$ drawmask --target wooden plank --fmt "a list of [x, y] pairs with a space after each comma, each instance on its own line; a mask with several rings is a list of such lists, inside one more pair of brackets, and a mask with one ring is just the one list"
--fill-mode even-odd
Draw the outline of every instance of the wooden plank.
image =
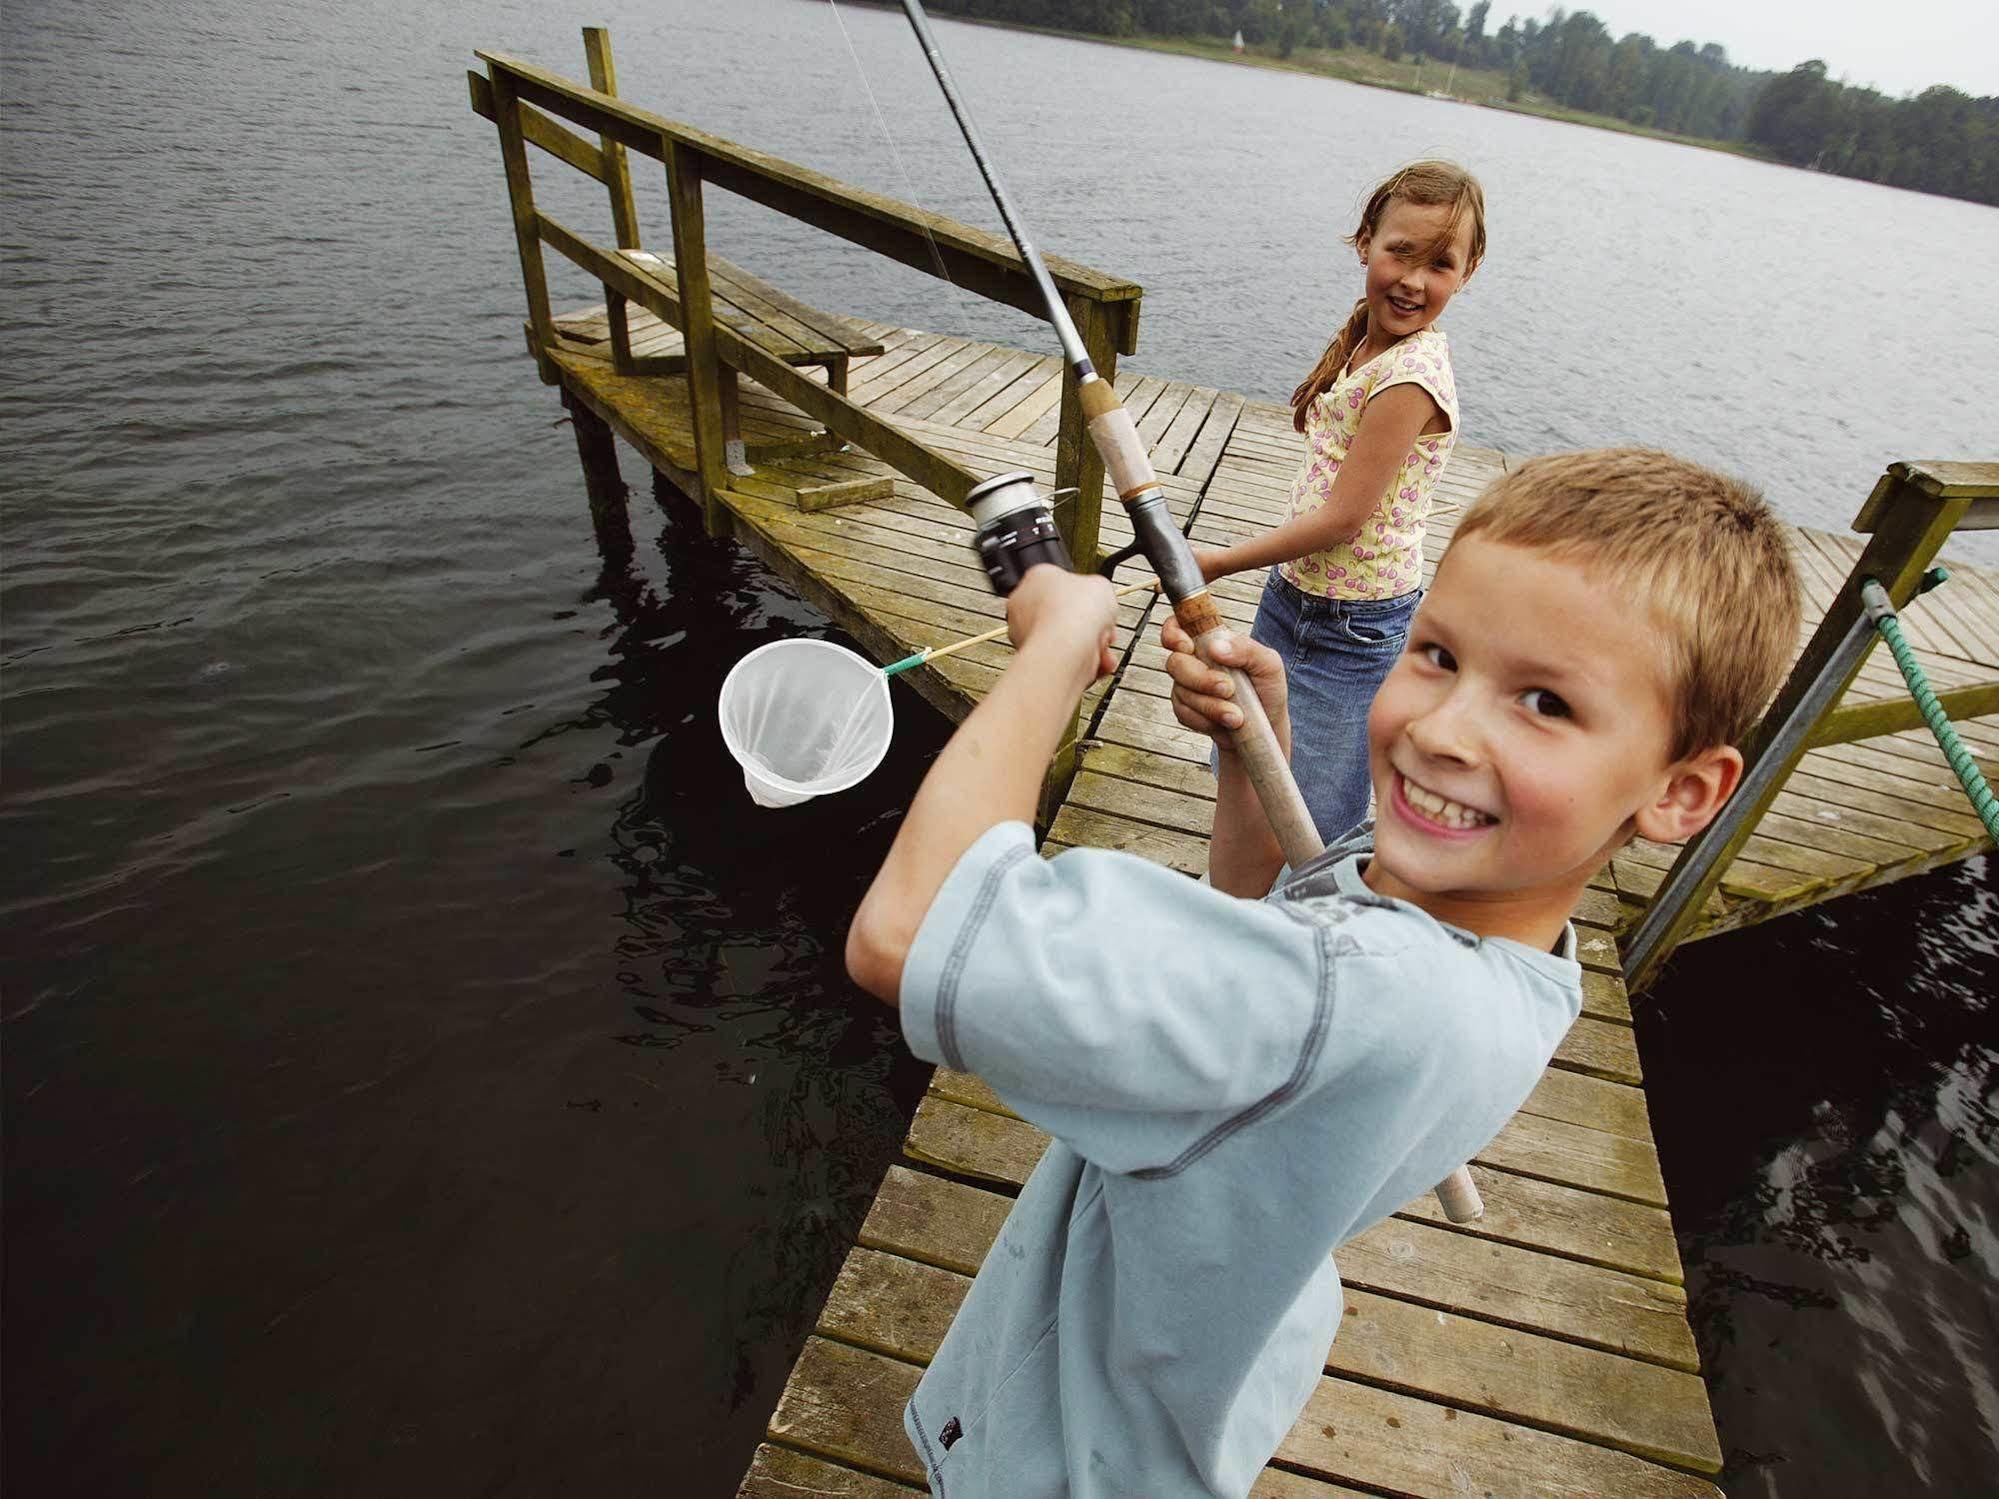
[[736, 289], [755, 296], [775, 313], [785, 316], [808, 330], [821, 346], [834, 350], [843, 350], [856, 359], [882, 354], [885, 348], [883, 341], [854, 319], [811, 306], [759, 277], [742, 266], [731, 264], [729, 268], [730, 279]]
[[1474, 1494], [1487, 1499], [1599, 1499], [1612, 1494], [1627, 1499], [1719, 1499], [1720, 1491], [1704, 1479], [1658, 1466], [1624, 1453], [1328, 1376], [1322, 1380], [1277, 1456], [1278, 1460], [1331, 1479], [1385, 1486], [1391, 1492], [1442, 1499]]
[[[1479, 1167], [1473, 1175], [1487, 1201], [1487, 1217], [1456, 1235], [1471, 1241], [1491, 1241], [1473, 1252], [1446, 1245], [1442, 1253], [1482, 1255], [1497, 1242], [1545, 1252], [1639, 1276], [1679, 1277], [1669, 1216], [1659, 1209], [1566, 1186]], [[1023, 1121], [928, 1096], [919, 1105], [904, 1147], [910, 1158], [978, 1179], [1020, 1187], [1047, 1147], [1047, 1137]], [[1400, 1211], [1411, 1223], [1443, 1222], [1433, 1194], [1426, 1194]]]
[[920, 1489], [764, 1442], [756, 1449], [749, 1471], [737, 1492], [738, 1499], [800, 1499], [804, 1495], [818, 1499], [903, 1499], [907, 1496], [928, 1493], [927, 1486]]
[[[724, 377], [719, 365], [713, 303], [706, 265], [705, 224], [699, 157], [671, 144], [665, 154], [672, 228], [677, 307], [688, 363], [687, 375], [699, 494], [710, 535], [721, 535], [726, 528], [720, 492], [726, 480], [721, 382]], [[652, 309], [661, 316], [668, 316], [663, 302]], [[612, 280], [606, 278], [607, 289], [616, 289]]]
[[[723, 324], [714, 324], [711, 335], [722, 358], [776, 394], [952, 503], [958, 503], [979, 477], [850, 400], [803, 376]], [[663, 298], [649, 280], [620, 257], [610, 256], [544, 214], [537, 214], [542, 238], [587, 270], [670, 321], [683, 316], [676, 302]], [[705, 420], [701, 401], [691, 403], [697, 420]]]
[[[1873, 738], [1926, 726], [1920, 710], [1912, 698], [1905, 697], [1842, 707], [1823, 718], [1808, 742], [1814, 747]], [[1955, 720], [1999, 711], [1999, 681], [1942, 691], [1937, 694], [1945, 715]]]
[[922, 1376], [920, 1367], [816, 1337], [808, 1338], [768, 1425], [769, 1435], [777, 1441], [843, 1465], [850, 1465], [909, 1484], [923, 1484], [925, 1475], [902, 1424], [902, 1413]]
[[554, 383], [555, 377], [547, 355], [553, 341], [553, 321], [538, 229], [539, 216], [533, 198], [530, 169], [525, 155], [523, 108], [510, 78], [496, 73], [491, 80], [493, 111], [497, 125], [532, 334], [531, 343], [543, 383]]
[[[1666, 1199], [1656, 1151], [1648, 1140], [1601, 1132], [1583, 1124], [1521, 1111], [1475, 1159], [1489, 1167], [1663, 1207]], [[933, 1075], [928, 1090], [932, 1097], [1011, 1118], [1016, 1117], [989, 1085], [974, 1075], [941, 1066]]]
[[[616, 242], [620, 247], [637, 248], [641, 241], [633, 190], [625, 148], [608, 138], [600, 143], [603, 169], [600, 178], [608, 189]], [[600, 26], [585, 26], [583, 30], [583, 41], [591, 87], [603, 95], [614, 96], [618, 93], [613, 55], [608, 30]]]
[[[1320, 1381], [1299, 1421], [1278, 1451], [1277, 1460], [1314, 1477], [1386, 1487], [1397, 1493], [1443, 1499], [1473, 1492], [1495, 1499], [1597, 1499], [1612, 1494], [1640, 1499], [1709, 1499], [1719, 1493], [1710, 1483], [1611, 1449], [1329, 1376]], [[921, 1375], [920, 1367], [816, 1336], [808, 1340], [772, 1422], [771, 1435], [791, 1446], [913, 1483], [923, 1475], [899, 1419]]]
[[859, 478], [802, 487], [797, 490], [797, 503], [800, 511], [815, 512], [836, 507], [869, 502], [890, 497], [893, 493], [893, 481], [887, 477], [875, 478]]
[[[520, 122], [524, 140], [601, 182], [605, 172], [602, 152], [582, 137], [566, 129], [532, 106], [521, 105]], [[488, 77], [469, 69], [467, 75], [472, 108], [478, 114], [497, 123], [491, 83]]]
[[955, 392], [930, 413], [914, 413], [941, 423], [956, 425], [965, 422], [969, 414], [1024, 373], [1032, 370], [1042, 362], [1042, 356], [1020, 351], [1001, 350], [1002, 357], [983, 368], [977, 378]]
[[1063, 385], [1063, 371], [1058, 367], [1042, 384], [1004, 415], [990, 422], [984, 429], [990, 435], [1010, 439], [1020, 438], [1037, 420], [1059, 409]]
[[[1009, 239], [851, 185], [604, 95], [527, 60], [481, 49], [474, 54], [494, 72], [506, 74], [519, 95], [575, 123], [613, 138], [633, 149], [661, 159], [672, 144], [701, 153], [704, 177], [722, 187], [933, 275], [941, 258], [948, 278], [967, 289], [1039, 316], [1044, 313], [1038, 289]], [[1100, 302], [1136, 302], [1142, 293], [1138, 285], [1054, 255], [1044, 255], [1049, 276], [1063, 293]], [[1123, 315], [1131, 324], [1128, 341], [1135, 347], [1135, 312]]]
[[[1096, 570], [1104, 504], [1105, 464], [1086, 428], [1075, 370], [1065, 359], [1063, 393], [1058, 407], [1055, 488], [1077, 492], [1055, 512], [1055, 524], [1072, 559], [1085, 570]], [[1112, 316], [1102, 303], [1072, 297], [1065, 300], [1077, 334], [1096, 374], [1104, 381], [1115, 382], [1118, 348]]]
[[[1345, 1317], [1324, 1361], [1325, 1371], [1590, 1440], [1642, 1456], [1705, 1472], [1719, 1471], [1721, 1455], [1700, 1376], [1356, 1290], [1347, 1291]], [[864, 1247], [849, 1254], [818, 1321], [819, 1334], [909, 1362], [927, 1364], [934, 1356], [972, 1284], [969, 1276]]]
[[1053, 384], [1058, 398], [1061, 361], [1053, 356], [1041, 356], [1025, 367], [1009, 382], [995, 391], [978, 406], [956, 419], [958, 424], [970, 430], [992, 435], [991, 424], [1016, 410], [1021, 403], [1039, 391]]

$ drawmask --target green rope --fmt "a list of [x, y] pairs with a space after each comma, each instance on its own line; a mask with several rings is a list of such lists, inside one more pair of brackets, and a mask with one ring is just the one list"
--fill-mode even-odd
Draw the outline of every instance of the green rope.
[[1878, 583], [1869, 578], [1866, 590], [1879, 596], [1878, 604], [1870, 598], [1869, 616], [1888, 645], [1923, 716], [1990, 836], [1999, 844], [1999, 802], [1970, 753], [1957, 734], [1901, 630], [1900, 624]]

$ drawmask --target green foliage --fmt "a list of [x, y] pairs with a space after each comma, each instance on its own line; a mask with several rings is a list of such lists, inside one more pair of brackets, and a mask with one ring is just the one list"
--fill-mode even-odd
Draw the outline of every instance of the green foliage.
[[1721, 45], [1683, 40], [1666, 47], [1641, 32], [1617, 38], [1592, 12], [1554, 8], [1542, 19], [1512, 17], [1488, 34], [1491, 0], [1478, 0], [1465, 15], [1452, 0], [1154, 0], [931, 0], [933, 9], [1013, 23], [1098, 34], [1228, 38], [1240, 31], [1248, 45], [1291, 59], [1302, 48], [1365, 48], [1395, 64], [1408, 53], [1506, 74], [1508, 100], [1528, 106], [1552, 105], [1608, 116], [1660, 132], [1724, 142], [1742, 142], [1779, 160], [1884, 183], [1999, 205], [1999, 98], [1973, 98], [1943, 85], [1902, 100], [1836, 82], [1816, 59], [1778, 75], [1734, 66]]

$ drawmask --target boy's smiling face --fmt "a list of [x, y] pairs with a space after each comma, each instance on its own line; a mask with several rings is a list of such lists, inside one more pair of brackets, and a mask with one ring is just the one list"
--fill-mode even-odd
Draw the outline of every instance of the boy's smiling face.
[[1407, 647], [1374, 700], [1369, 722], [1371, 767], [1377, 802], [1374, 856], [1365, 877], [1376, 892], [1409, 900], [1440, 918], [1478, 933], [1550, 945], [1586, 883], [1633, 832], [1668, 841], [1687, 836], [1708, 820], [1736, 782], [1741, 756], [1731, 748], [1707, 749], [1673, 762], [1669, 651], [1651, 610], [1613, 578], [1593, 574], [1578, 560], [1474, 536], [1452, 545], [1411, 627]]

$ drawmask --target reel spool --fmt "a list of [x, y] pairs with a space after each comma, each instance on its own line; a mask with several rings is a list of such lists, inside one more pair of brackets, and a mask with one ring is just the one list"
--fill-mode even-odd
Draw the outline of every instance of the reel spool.
[[1047, 562], [1072, 571], [1072, 561], [1055, 526], [1051, 505], [1036, 492], [1032, 475], [1024, 470], [995, 476], [973, 488], [966, 496], [966, 505], [976, 525], [974, 546], [997, 596], [1008, 597], [1031, 566]]

